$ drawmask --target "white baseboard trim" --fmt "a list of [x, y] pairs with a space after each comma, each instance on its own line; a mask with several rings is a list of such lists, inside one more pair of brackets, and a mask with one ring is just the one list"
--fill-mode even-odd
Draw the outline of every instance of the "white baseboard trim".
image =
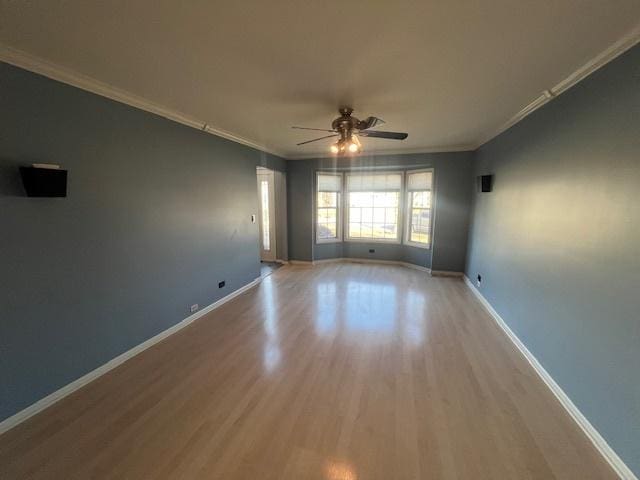
[[206, 307], [196, 312], [178, 323], [114, 358], [101, 366], [48, 395], [10, 417], [0, 422], [0, 435], [37, 414], [96, 379], [124, 363], [128, 360], [187, 326], [203, 316], [257, 285], [261, 282], [261, 277], [256, 279]]
[[309, 261], [293, 260], [289, 260], [288, 264], [293, 265], [309, 266], [313, 265], [313, 262]]
[[453, 271], [431, 270], [431, 275], [433, 276], [448, 277], [454, 277], [461, 278], [465, 275], [464, 274], [463, 272]]
[[430, 274], [433, 272], [430, 268], [414, 264], [407, 262], [399, 262], [399, 265], [412, 269], [424, 272]]
[[367, 263], [374, 264], [397, 265], [429, 273], [431, 273], [430, 269], [426, 267], [406, 262], [391, 260], [361, 258], [349, 257], [339, 257], [335, 258], [318, 260], [309, 263], [313, 265], [320, 265], [330, 263]]
[[533, 368], [538, 375], [557, 398], [561, 404], [586, 435], [616, 473], [623, 480], [639, 480], [636, 476], [616, 453], [571, 400], [568, 396], [510, 328], [502, 318], [466, 275], [464, 275], [464, 281], [470, 289], [504, 332]]

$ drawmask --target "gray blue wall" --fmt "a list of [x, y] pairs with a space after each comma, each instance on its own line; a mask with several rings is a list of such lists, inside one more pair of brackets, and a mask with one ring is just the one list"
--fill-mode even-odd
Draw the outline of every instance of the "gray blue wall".
[[[0, 403], [1, 420], [188, 316], [190, 304], [207, 305], [258, 276], [258, 230], [248, 217], [257, 210], [255, 165], [284, 170], [285, 161], [0, 63]], [[629, 466], [640, 473], [640, 175], [640, 47], [636, 47], [475, 152], [475, 172], [471, 153], [406, 155], [339, 160], [335, 167], [435, 167], [437, 195], [434, 252], [374, 244], [380, 258], [403, 260], [441, 270], [462, 270], [466, 258], [469, 203], [473, 202], [466, 273], [472, 278], [482, 273], [482, 293]], [[334, 159], [288, 161], [289, 258], [303, 260], [344, 256], [369, 256], [367, 244], [314, 245], [313, 216], [314, 170], [331, 168]], [[33, 162], [59, 163], [69, 170], [69, 197], [62, 199], [25, 198], [16, 167]], [[480, 195], [470, 188], [473, 175], [495, 173], [494, 192]], [[219, 291], [216, 283], [224, 278], [228, 285]]]
[[[330, 158], [287, 161], [287, 169], [289, 196], [289, 254], [291, 259], [307, 261], [334, 258], [367, 258], [408, 262], [437, 270], [462, 271], [464, 267], [468, 232], [468, 224], [471, 193], [468, 187], [472, 171], [472, 152], [457, 152], [451, 153], [368, 156], [353, 158]], [[334, 169], [347, 172], [350, 168], [365, 169], [405, 169], [420, 168], [434, 168], [436, 200], [435, 206], [433, 250], [395, 244], [350, 242], [323, 244], [315, 244], [313, 209], [316, 171]], [[375, 249], [375, 253], [369, 254], [369, 248]]]
[[[258, 227], [250, 222], [250, 215], [257, 213], [256, 164], [283, 170], [286, 162], [278, 158], [53, 81], [0, 63], [0, 421], [190, 315], [189, 306], [197, 302], [203, 308], [259, 276]], [[68, 197], [50, 199], [25, 197], [17, 167], [34, 162], [57, 163], [69, 170]], [[218, 281], [226, 279], [226, 287], [218, 289]]]
[[474, 195], [474, 206], [466, 272], [471, 279], [482, 273], [482, 293], [625, 462], [640, 476], [640, 47], [635, 47], [480, 149], [476, 157], [476, 174], [495, 174], [494, 192]]

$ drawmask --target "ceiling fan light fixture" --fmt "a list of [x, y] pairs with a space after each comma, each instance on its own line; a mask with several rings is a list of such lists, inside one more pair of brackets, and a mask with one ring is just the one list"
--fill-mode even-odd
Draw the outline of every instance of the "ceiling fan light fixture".
[[331, 129], [323, 129], [293, 126], [293, 129], [323, 131], [331, 134], [317, 138], [298, 143], [298, 146], [304, 145], [329, 138], [339, 137], [337, 141], [329, 146], [330, 152], [335, 155], [340, 155], [357, 154], [362, 153], [363, 149], [358, 136], [395, 140], [403, 140], [407, 138], [408, 133], [371, 130], [369, 128], [386, 122], [379, 118], [370, 116], [363, 120], [357, 118], [352, 116], [353, 109], [349, 107], [342, 107], [339, 111], [341, 116], [333, 120], [331, 125]]

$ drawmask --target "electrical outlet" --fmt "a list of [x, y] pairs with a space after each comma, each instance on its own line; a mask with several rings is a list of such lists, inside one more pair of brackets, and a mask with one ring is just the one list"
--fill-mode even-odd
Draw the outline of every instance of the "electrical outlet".
[[477, 281], [476, 283], [477, 287], [480, 287], [481, 285], [482, 278], [480, 274], [478, 274], [477, 277]]
[[226, 283], [225, 281], [222, 281], [218, 283], [218, 287], [221, 288], [225, 287]]
[[190, 309], [191, 313], [192, 313], [196, 312], [199, 308], [199, 306], [198, 304], [194, 304], [192, 305], [191, 305]]
[[369, 253], [375, 253], [375, 249], [369, 249]]

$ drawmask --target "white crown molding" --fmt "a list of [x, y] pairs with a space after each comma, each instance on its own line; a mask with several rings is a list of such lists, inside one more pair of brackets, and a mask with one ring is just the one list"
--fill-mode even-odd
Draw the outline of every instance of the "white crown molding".
[[491, 133], [485, 136], [475, 144], [473, 150], [475, 150], [499, 135], [559, 95], [572, 87], [597, 70], [613, 60], [640, 42], [640, 23], [628, 33], [610, 46], [573, 72], [554, 86], [542, 92], [538, 97]]
[[220, 128], [214, 126], [208, 123], [154, 102], [119, 88], [51, 62], [31, 54], [0, 43], [0, 61], [4, 62], [29, 71], [95, 94], [165, 118], [176, 122], [226, 139], [261, 151], [285, 158], [282, 153]]
[[256, 279], [186, 318], [180, 322], [152, 337], [140, 344], [112, 359], [106, 363], [34, 403], [24, 409], [0, 422], [0, 435], [42, 411], [110, 371], [137, 355], [187, 326], [203, 316], [257, 285], [261, 282], [261, 277]]
[[490, 315], [528, 362], [541, 379], [556, 397], [561, 404], [590, 440], [621, 480], [639, 480], [635, 475], [582, 413], [569, 397], [556, 382], [508, 325], [466, 275], [462, 279]]
[[[15, 48], [0, 44], [0, 60], [24, 69], [96, 94], [163, 117], [217, 136], [290, 160], [299, 160], [315, 158], [333, 158], [320, 152], [300, 154], [280, 152], [194, 118], [163, 106], [113, 86], [76, 72]], [[447, 146], [422, 147], [407, 149], [402, 148], [364, 152], [353, 157], [474, 151], [493, 139], [559, 95], [640, 42], [640, 23], [631, 31], [552, 87], [543, 91], [539, 96], [494, 130], [473, 143]]]
[[[364, 153], [354, 155], [354, 157], [384, 155], [419, 153], [439, 153], [463, 151], [474, 151], [493, 139], [559, 95], [572, 87], [594, 72], [610, 62], [640, 42], [640, 23], [632, 30], [552, 87], [543, 91], [540, 95], [493, 131], [472, 144], [437, 147], [429, 147], [410, 149], [398, 149]], [[331, 158], [331, 155], [315, 154], [309, 154], [293, 155], [285, 157], [290, 160], [317, 158]]]
[[640, 42], [640, 23], [634, 29], [599, 54], [553, 87], [550, 90], [553, 97], [557, 96], [581, 81], [588, 76]]
[[404, 149], [400, 148], [396, 149], [369, 151], [366, 150], [357, 154], [351, 154], [346, 157], [340, 157], [336, 155], [332, 155], [328, 152], [325, 153], [321, 152], [302, 154], [299, 155], [291, 154], [285, 157], [289, 160], [299, 160], [323, 158], [353, 158], [375, 156], [382, 156], [408, 154], [439, 153], [473, 151], [478, 147], [474, 144], [461, 144], [456, 145], [437, 147], [428, 147], [408, 148]]

